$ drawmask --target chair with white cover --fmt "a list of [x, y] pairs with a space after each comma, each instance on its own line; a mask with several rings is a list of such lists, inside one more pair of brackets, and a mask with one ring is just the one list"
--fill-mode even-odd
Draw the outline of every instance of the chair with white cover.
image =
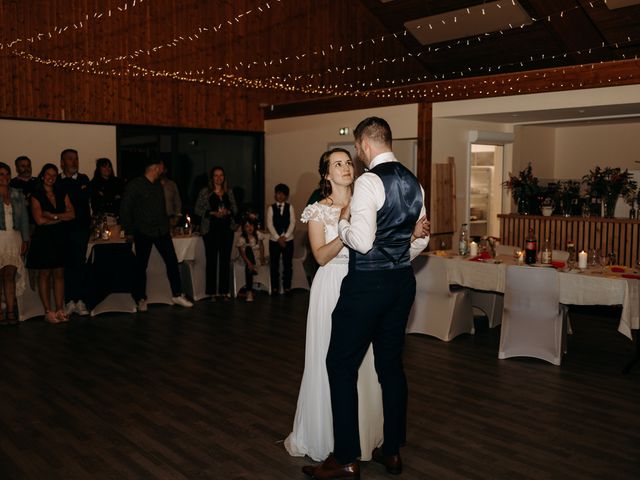
[[[237, 297], [239, 292], [245, 285], [245, 264], [241, 257], [238, 255], [235, 260], [232, 260], [232, 285], [234, 297]], [[256, 266], [258, 273], [253, 278], [253, 289], [266, 291], [267, 293], [271, 294], [271, 280], [269, 264]]]
[[506, 284], [504, 300], [504, 309], [502, 322], [498, 358], [503, 359], [520, 356], [537, 358], [560, 366], [563, 347], [563, 314], [560, 304], [558, 274], [554, 268], [535, 268], [524, 266], [508, 266], [506, 274]]
[[[482, 291], [478, 290], [470, 290], [471, 300], [472, 307], [481, 311], [487, 317], [489, 328], [493, 328], [501, 324], [502, 320], [503, 302], [503, 294], [495, 292]], [[498, 244], [496, 247], [496, 256], [512, 256], [516, 247], [509, 245]]]
[[307, 245], [307, 231], [299, 229], [294, 231], [294, 250], [292, 262], [292, 279], [291, 288], [294, 289], [299, 288], [309, 290], [309, 284], [304, 265], [308, 250]]
[[416, 296], [406, 329], [406, 333], [419, 333], [434, 336], [444, 341], [449, 341], [463, 333], [475, 333], [469, 291], [465, 289], [451, 291], [447, 279], [445, 262], [450, 260], [435, 256], [421, 255], [414, 260], [413, 265], [416, 281]]
[[496, 292], [480, 291], [481, 290], [470, 289], [471, 304], [474, 309], [478, 309], [487, 317], [489, 328], [494, 328], [502, 323], [502, 316], [504, 296], [500, 293]]
[[[246, 278], [245, 275], [245, 263], [240, 254], [236, 246], [240, 231], [234, 233], [234, 240], [231, 257], [232, 291], [234, 297], [237, 297], [239, 292], [245, 285]], [[266, 291], [270, 296], [271, 292], [271, 281], [269, 260], [267, 256], [267, 264], [257, 266], [258, 273], [253, 278], [253, 289]], [[266, 244], [265, 247], [265, 254], [268, 255], [268, 248]], [[268, 243], [265, 239], [265, 244]]]

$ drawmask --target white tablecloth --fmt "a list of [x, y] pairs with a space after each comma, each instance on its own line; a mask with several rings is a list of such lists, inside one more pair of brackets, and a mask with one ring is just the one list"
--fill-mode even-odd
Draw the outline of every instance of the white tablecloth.
[[[184, 293], [196, 300], [206, 297], [205, 288], [205, 278], [206, 260], [203, 239], [199, 236], [173, 237], [174, 248], [180, 265], [183, 289]], [[147, 270], [147, 285], [148, 303], [160, 303], [171, 304], [171, 292], [164, 262], [154, 246], [151, 253]], [[135, 303], [129, 294], [119, 293], [113, 293], [108, 296], [91, 311], [91, 316], [107, 312], [135, 312]], [[28, 284], [24, 294], [18, 298], [19, 317], [21, 321], [37, 316], [44, 315], [44, 310], [35, 286], [32, 290]], [[96, 243], [89, 243], [87, 250], [87, 258], [89, 260], [93, 247], [107, 242], [100, 241]], [[125, 241], [118, 239], [110, 242], [120, 243]]]
[[[640, 281], [635, 279], [629, 279], [613, 275], [605, 275], [598, 273], [599, 269], [579, 273], [559, 272], [560, 303], [568, 305], [622, 305], [622, 312], [618, 331], [632, 340], [631, 330], [640, 329]], [[431, 260], [442, 262], [446, 265], [447, 279], [450, 284], [455, 284], [474, 289], [504, 293], [506, 272], [507, 266], [515, 264], [513, 257], [503, 256], [497, 258], [503, 263], [473, 262], [458, 256], [441, 256], [430, 254]]]

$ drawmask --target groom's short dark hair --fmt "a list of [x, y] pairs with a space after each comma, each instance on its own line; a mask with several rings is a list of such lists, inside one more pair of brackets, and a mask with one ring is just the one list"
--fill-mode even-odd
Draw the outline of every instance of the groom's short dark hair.
[[363, 138], [361, 137], [366, 137], [391, 147], [392, 143], [392, 133], [389, 124], [384, 119], [377, 117], [367, 117], [358, 124], [354, 131], [354, 137], [357, 142]]

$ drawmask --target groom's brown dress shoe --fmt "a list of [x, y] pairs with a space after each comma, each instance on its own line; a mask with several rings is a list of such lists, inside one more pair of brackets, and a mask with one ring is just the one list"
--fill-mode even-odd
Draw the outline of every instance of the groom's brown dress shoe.
[[344, 465], [338, 463], [332, 453], [323, 463], [315, 466], [304, 466], [302, 469], [303, 473], [315, 480], [341, 480], [360, 479], [360, 470], [358, 460]]
[[372, 460], [380, 464], [384, 465], [388, 473], [396, 475], [402, 473], [402, 462], [399, 453], [394, 455], [385, 455], [381, 448], [375, 448], [372, 452]]

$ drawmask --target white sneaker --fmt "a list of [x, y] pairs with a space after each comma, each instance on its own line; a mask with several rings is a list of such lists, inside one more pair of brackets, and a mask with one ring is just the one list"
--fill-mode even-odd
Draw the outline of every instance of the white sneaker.
[[188, 308], [193, 307], [193, 303], [188, 300], [182, 293], [181, 295], [173, 297], [172, 298], [172, 302], [177, 305]]
[[89, 315], [90, 313], [82, 300], [80, 300], [75, 304], [75, 308], [74, 310], [78, 315], [83, 316]]
[[70, 301], [65, 305], [64, 309], [64, 313], [68, 316], [75, 312], [76, 310], [76, 305], [74, 301]]
[[142, 299], [138, 301], [137, 306], [137, 311], [140, 312], [147, 312], [148, 310], [147, 302], [146, 299]]

